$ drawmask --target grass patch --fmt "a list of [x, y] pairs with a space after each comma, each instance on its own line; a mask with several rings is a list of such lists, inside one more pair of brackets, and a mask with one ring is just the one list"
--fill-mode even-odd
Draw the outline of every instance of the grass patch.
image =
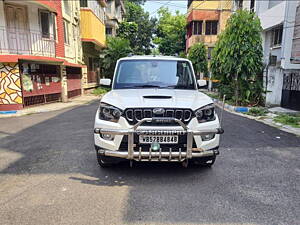
[[216, 93], [209, 92], [205, 93], [205, 94], [212, 98], [217, 99], [219, 99], [219, 95]]
[[266, 108], [260, 107], [252, 107], [254, 108], [250, 108], [249, 112], [245, 113], [245, 114], [257, 117], [258, 116], [265, 116], [268, 112]]
[[296, 128], [300, 128], [300, 114], [296, 115], [289, 115], [285, 114], [281, 114], [277, 116], [274, 119], [275, 122], [277, 122], [287, 125], [289, 125]]
[[100, 87], [101, 88], [97, 88], [92, 91], [92, 94], [97, 95], [101, 95], [106, 93], [110, 91], [111, 89], [110, 88]]

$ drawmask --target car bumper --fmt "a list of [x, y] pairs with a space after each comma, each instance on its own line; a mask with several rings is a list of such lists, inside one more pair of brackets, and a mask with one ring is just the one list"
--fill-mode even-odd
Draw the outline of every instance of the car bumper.
[[[141, 126], [143, 123], [153, 119], [144, 119], [134, 126], [129, 126], [126, 120], [120, 119], [119, 123], [115, 123], [99, 120], [96, 117], [96, 122], [94, 130], [94, 135], [95, 145], [100, 149], [99, 153], [103, 155], [139, 161], [183, 161], [187, 159], [213, 156], [218, 154], [219, 139], [219, 135], [223, 133], [223, 130], [219, 126], [218, 118], [214, 121], [201, 124], [190, 121], [189, 125], [185, 125], [179, 121], [173, 118], [160, 118], [165, 121], [170, 120], [177, 122], [179, 126], [167, 126], [161, 127], [157, 126], [153, 127], [149, 126]], [[145, 152], [144, 148], [138, 146], [135, 142], [135, 136], [150, 132], [160, 132], [166, 135], [170, 132], [182, 135], [186, 138], [186, 143], [184, 148], [176, 148], [175, 150], [171, 147], [167, 149], [160, 149], [154, 152], [150, 146]], [[120, 145], [124, 136], [127, 136], [127, 141], [126, 151], [120, 151]], [[202, 141], [201, 135], [214, 134], [214, 138], [208, 141]], [[106, 140], [100, 136], [105, 134], [109, 134], [114, 136], [114, 140]]]

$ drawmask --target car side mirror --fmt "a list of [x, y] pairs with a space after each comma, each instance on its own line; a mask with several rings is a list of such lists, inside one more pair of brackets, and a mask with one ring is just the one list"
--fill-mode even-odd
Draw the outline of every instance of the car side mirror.
[[100, 79], [100, 85], [103, 86], [110, 86], [111, 84], [111, 79]]
[[207, 81], [205, 80], [197, 80], [197, 83], [199, 88], [202, 87], [206, 86], [207, 85]]

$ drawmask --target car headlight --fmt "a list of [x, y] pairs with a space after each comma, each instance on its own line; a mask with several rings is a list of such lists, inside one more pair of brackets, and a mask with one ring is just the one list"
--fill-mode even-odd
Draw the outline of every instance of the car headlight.
[[121, 117], [122, 111], [119, 109], [115, 107], [105, 103], [100, 103], [99, 112], [99, 119], [114, 122], [118, 122], [119, 118]]
[[195, 115], [199, 123], [201, 123], [215, 120], [216, 119], [215, 115], [215, 111], [214, 104], [210, 104], [208, 105], [203, 107], [195, 111]]

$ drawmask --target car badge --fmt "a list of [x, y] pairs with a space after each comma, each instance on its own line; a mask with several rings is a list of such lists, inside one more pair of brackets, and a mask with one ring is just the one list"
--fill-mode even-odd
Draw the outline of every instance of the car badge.
[[154, 108], [153, 110], [153, 114], [157, 115], [160, 114], [164, 114], [165, 113], [165, 109], [161, 108]]
[[151, 145], [151, 149], [154, 151], [158, 151], [160, 148], [160, 144], [157, 142], [153, 142]]

